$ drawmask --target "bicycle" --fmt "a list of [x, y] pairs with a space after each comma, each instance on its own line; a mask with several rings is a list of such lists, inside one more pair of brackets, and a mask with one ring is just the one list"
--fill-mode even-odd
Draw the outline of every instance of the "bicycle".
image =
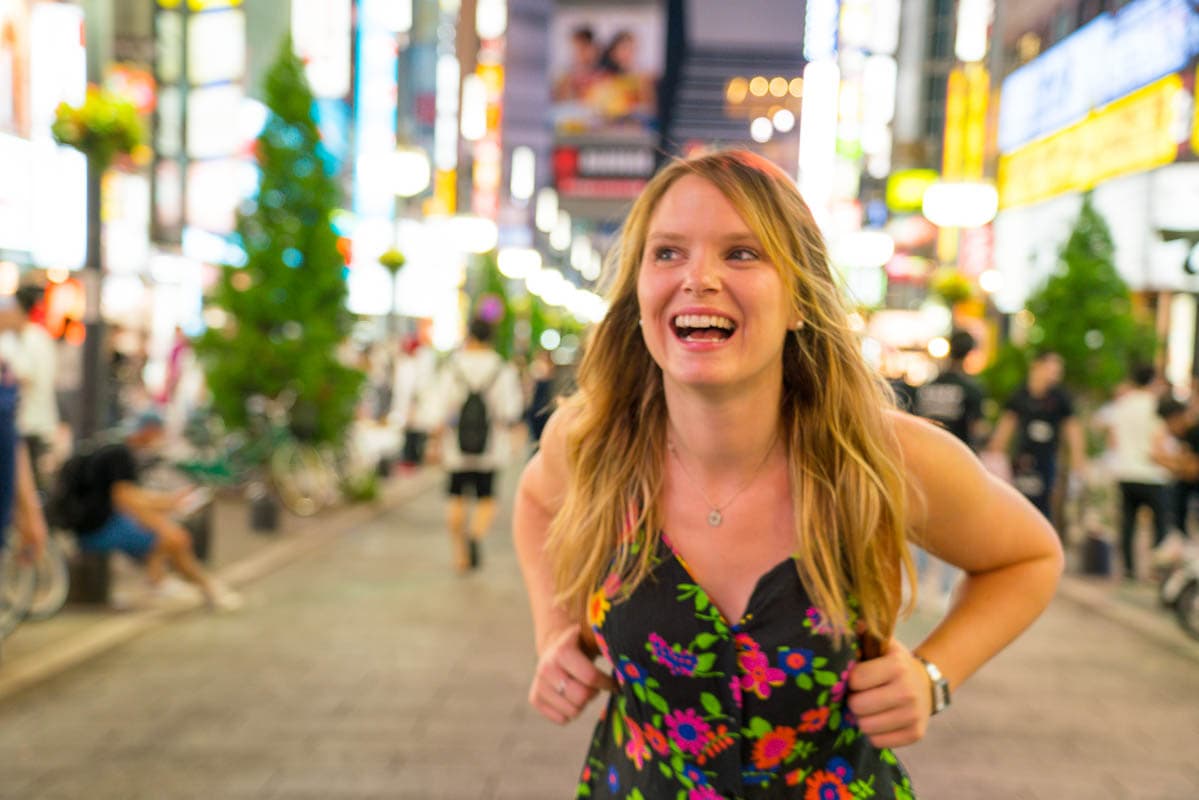
[[55, 530], [47, 537], [42, 556], [35, 561], [31, 561], [11, 543], [15, 540], [11, 535], [5, 540], [9, 543], [0, 548], [0, 641], [10, 634], [21, 622], [47, 619], [62, 609], [69, 595], [70, 575], [69, 563], [71, 548], [69, 536]]
[[247, 401], [251, 422], [245, 432], [223, 434], [213, 431], [214, 421], [203, 427], [192, 425], [193, 439], [205, 443], [207, 456], [176, 461], [174, 466], [196, 482], [215, 487], [243, 487], [258, 479], [268, 480], [284, 507], [298, 516], [311, 516], [340, 498], [337, 475], [329, 460], [315, 446], [298, 440], [286, 418], [291, 404], [286, 395], [272, 400], [260, 396]]

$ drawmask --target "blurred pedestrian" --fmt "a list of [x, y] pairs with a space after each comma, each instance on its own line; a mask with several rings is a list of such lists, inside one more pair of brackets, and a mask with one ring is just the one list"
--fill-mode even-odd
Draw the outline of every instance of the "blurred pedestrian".
[[72, 457], [66, 464], [52, 495], [51, 508], [59, 518], [67, 522], [77, 536], [80, 551], [102, 553], [119, 551], [144, 564], [154, 592], [168, 596], [175, 592], [175, 585], [168, 580], [167, 563], [183, 578], [197, 587], [210, 607], [217, 610], [235, 610], [243, 604], [238, 594], [205, 572], [196, 558], [190, 534], [176, 519], [196, 498], [191, 488], [170, 492], [152, 490], [140, 485], [138, 462], [153, 452], [163, 441], [164, 428], [161, 416], [145, 411], [132, 424], [122, 439]]
[[530, 371], [532, 382], [529, 401], [525, 413], [525, 418], [529, 434], [530, 443], [534, 450], [538, 447], [543, 430], [552, 410], [555, 396], [555, 375], [556, 369], [549, 351], [539, 349], [534, 358]]
[[[449, 473], [447, 519], [455, 568], [462, 574], [480, 565], [480, 542], [490, 533], [495, 517], [494, 485], [496, 473], [511, 457], [508, 428], [519, 420], [524, 405], [517, 372], [492, 348], [493, 326], [482, 318], [470, 320], [465, 345], [450, 356], [441, 369], [427, 402], [433, 410], [426, 417], [436, 421], [433, 435], [439, 438], [442, 463]], [[467, 495], [474, 496], [473, 512], [467, 515]]]
[[1072, 397], [1060, 384], [1064, 370], [1064, 362], [1060, 355], [1052, 351], [1042, 351], [1033, 358], [1026, 383], [1009, 398], [986, 450], [996, 456], [1007, 456], [1014, 438], [1015, 446], [1010, 459], [1012, 482], [1047, 518], [1052, 520], [1051, 500], [1058, 472], [1058, 456], [1064, 438], [1069, 455], [1071, 472], [1081, 479], [1087, 467], [1084, 432], [1076, 416]]
[[[969, 447], [974, 448], [982, 418], [983, 392], [978, 383], [965, 372], [964, 363], [977, 344], [974, 338], [968, 331], [956, 330], [949, 336], [949, 351], [945, 368], [932, 380], [916, 388], [914, 392], [913, 412], [942, 426]], [[922, 584], [929, 585], [930, 572], [939, 575], [934, 603], [939, 611], [948, 607], [953, 586], [960, 572], [947, 563], [934, 559], [922, 548], [916, 548], [916, 562], [918, 577]]]
[[1121, 505], [1120, 530], [1124, 577], [1130, 581], [1137, 577], [1134, 541], [1136, 530], [1137, 515], [1141, 508], [1148, 508], [1153, 516], [1153, 546], [1157, 547], [1164, 540], [1168, 526], [1167, 485], [1170, 471], [1153, 460], [1152, 453], [1162, 451], [1169, 433], [1157, 412], [1160, 398], [1150, 389], [1156, 378], [1156, 370], [1151, 365], [1137, 365], [1130, 372], [1131, 385], [1112, 404], [1104, 418], [1109, 447], [1114, 451], [1110, 469], [1120, 491]]
[[950, 335], [947, 362], [944, 369], [932, 380], [916, 388], [913, 409], [913, 413], [938, 423], [968, 446], [974, 449], [983, 417], [982, 412], [983, 392], [977, 381], [965, 373], [964, 362], [977, 344], [974, 338], [968, 331], [956, 330]]
[[45, 489], [46, 457], [56, 439], [60, 420], [55, 390], [57, 375], [57, 348], [49, 332], [40, 324], [32, 320], [31, 313], [43, 297], [42, 287], [26, 285], [18, 288], [14, 296], [22, 319], [19, 330], [5, 334], [2, 346], [7, 361], [11, 364], [19, 384], [21, 398], [17, 418], [18, 430], [27, 447], [36, 485]]
[[[38, 560], [43, 554], [48, 533], [27, 447], [20, 437], [17, 422], [21, 391], [16, 372], [10, 364], [4, 354], [0, 352], [0, 549], [7, 547], [11, 528], [15, 528], [18, 538], [18, 557], [25, 562]], [[20, 332], [26, 315], [11, 301], [0, 305], [0, 333]]]
[[1170, 489], [1171, 526], [1183, 538], [1190, 539], [1189, 518], [1192, 499], [1199, 495], [1199, 425], [1195, 424], [1191, 411], [1187, 405], [1168, 396], [1159, 401], [1158, 412], [1173, 439], [1159, 444], [1151, 453], [1154, 462], [1168, 469], [1174, 481]]
[[[1053, 596], [1061, 563], [1060, 545], [1037, 510], [989, 474], [956, 438], [919, 418], [896, 412], [878, 376], [863, 359], [818, 227], [788, 174], [762, 157], [742, 150], [671, 162], [650, 181], [625, 221], [607, 314], [593, 332], [578, 373], [579, 391], [554, 412], [520, 481], [513, 530], [533, 614], [538, 659], [528, 700], [548, 720], [569, 723], [601, 691], [611, 692], [584, 765], [578, 795], [591, 797], [912, 797], [911, 782], [890, 748], [917, 742], [963, 681], [1035, 619]], [[905, 577], [913, 577], [909, 539], [968, 572], [948, 618], [912, 652], [893, 636]], [[601, 653], [615, 669], [610, 677], [593, 663]]]

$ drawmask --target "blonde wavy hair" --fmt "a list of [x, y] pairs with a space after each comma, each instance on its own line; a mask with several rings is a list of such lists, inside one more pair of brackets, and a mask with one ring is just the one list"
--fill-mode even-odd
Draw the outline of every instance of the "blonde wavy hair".
[[849, 632], [850, 621], [857, 615], [868, 634], [883, 642], [889, 639], [900, 610], [902, 573], [914, 584], [914, 568], [906, 544], [906, 488], [897, 442], [886, 412], [895, 405], [889, 390], [863, 360], [818, 227], [791, 179], [774, 164], [747, 151], [725, 151], [670, 163], [652, 179], [631, 210], [607, 265], [609, 312], [593, 331], [578, 371], [578, 391], [564, 402], [571, 411], [565, 437], [569, 472], [565, 501], [551, 523], [547, 546], [558, 601], [575, 619], [586, 619], [586, 601], [613, 568], [629, 592], [652, 572], [663, 522], [659, 499], [663, 485], [667, 415], [661, 371], [645, 346], [638, 323], [637, 282], [651, 216], [665, 192], [682, 176], [694, 175], [713, 183], [735, 208], [779, 270], [804, 327], [787, 337], [783, 353], [783, 389], [780, 401], [780, 435], [788, 448], [799, 572], [809, 593], [839, 636]]

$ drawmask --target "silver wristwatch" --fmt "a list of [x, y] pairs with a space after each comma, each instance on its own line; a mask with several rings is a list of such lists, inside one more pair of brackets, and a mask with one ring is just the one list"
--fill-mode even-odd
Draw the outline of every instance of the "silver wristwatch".
[[931, 696], [931, 715], [937, 714], [949, 707], [951, 701], [949, 683], [935, 664], [922, 656], [915, 656], [922, 664], [930, 680]]

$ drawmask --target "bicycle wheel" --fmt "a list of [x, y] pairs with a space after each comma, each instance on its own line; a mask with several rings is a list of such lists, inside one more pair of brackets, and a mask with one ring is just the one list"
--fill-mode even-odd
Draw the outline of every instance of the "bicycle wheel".
[[20, 559], [12, 546], [0, 547], [0, 639], [6, 637], [25, 617], [28, 612], [35, 586], [35, 572], [30, 564], [24, 562]]
[[69, 592], [70, 583], [69, 556], [69, 545], [64, 534], [52, 534], [47, 538], [45, 550], [41, 559], [34, 565], [35, 583], [27, 615], [29, 620], [42, 620], [51, 617], [59, 611], [66, 602]]
[[280, 500], [287, 509], [298, 516], [311, 516], [325, 506], [330, 495], [330, 470], [318, 450], [312, 446], [291, 442], [284, 442], [277, 446], [272, 454], [270, 462], [270, 475]]

